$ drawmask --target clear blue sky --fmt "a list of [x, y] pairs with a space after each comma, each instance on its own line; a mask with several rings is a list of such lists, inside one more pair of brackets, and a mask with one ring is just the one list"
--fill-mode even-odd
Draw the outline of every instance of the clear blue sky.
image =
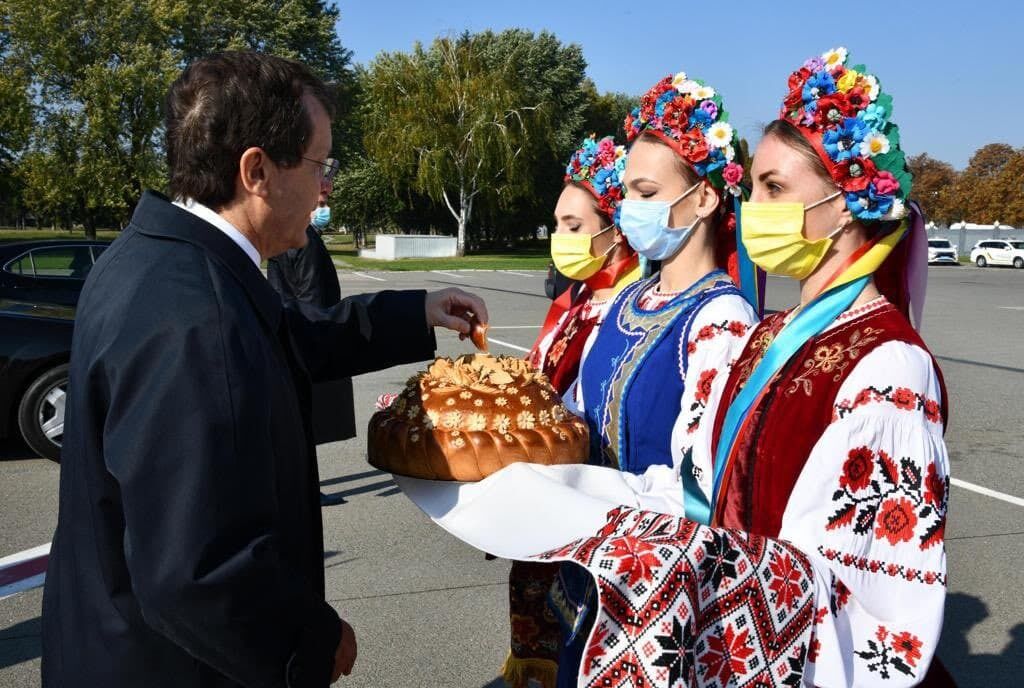
[[979, 146], [996, 141], [1024, 147], [1024, 3], [1006, 0], [936, 1], [874, 0], [867, 2], [758, 1], [706, 2], [603, 2], [447, 0], [338, 2], [342, 16], [337, 28], [343, 45], [353, 51], [356, 63], [368, 63], [379, 51], [409, 50], [416, 40], [427, 43], [440, 34], [518, 27], [554, 32], [563, 42], [580, 44], [588, 64], [587, 72], [601, 91], [620, 91], [638, 95], [664, 75], [682, 70], [706, 81], [722, 94], [733, 123], [752, 144], [759, 138], [760, 125], [773, 119], [785, 93], [787, 76], [806, 58], [840, 44], [848, 48], [854, 64], [864, 63], [894, 98], [894, 119], [900, 126], [904, 149], [910, 154], [926, 152], [961, 169]]

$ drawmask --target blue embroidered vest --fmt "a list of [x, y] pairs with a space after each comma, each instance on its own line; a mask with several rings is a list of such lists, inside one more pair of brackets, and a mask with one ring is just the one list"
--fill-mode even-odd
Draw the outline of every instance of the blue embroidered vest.
[[656, 275], [627, 287], [613, 302], [583, 366], [581, 380], [586, 420], [590, 431], [590, 462], [638, 474], [655, 464], [672, 465], [671, 434], [679, 413], [687, 364], [687, 342], [691, 324], [702, 307], [716, 296], [741, 293], [724, 272], [716, 269], [658, 309], [644, 311], [638, 304], [643, 293], [660, 278]]

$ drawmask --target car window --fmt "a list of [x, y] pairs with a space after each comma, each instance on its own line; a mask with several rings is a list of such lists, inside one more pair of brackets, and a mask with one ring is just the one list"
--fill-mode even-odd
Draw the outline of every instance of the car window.
[[1024, 250], [1024, 241], [1011, 241], [1013, 242], [1009, 242], [1012, 247], [1017, 250]]
[[34, 276], [34, 272], [30, 256], [26, 254], [4, 266], [6, 271], [17, 275]]
[[99, 246], [93, 245], [95, 246], [91, 246], [91, 249], [94, 262], [99, 259], [100, 255], [104, 252], [107, 247], [104, 245], [97, 245]]
[[93, 261], [89, 246], [61, 246], [36, 249], [31, 252], [31, 259], [34, 267], [36, 277], [50, 277], [84, 279], [92, 267]]
[[929, 240], [929, 246], [933, 248], [950, 248], [951, 246], [950, 242], [946, 240], [939, 239], [939, 240]]

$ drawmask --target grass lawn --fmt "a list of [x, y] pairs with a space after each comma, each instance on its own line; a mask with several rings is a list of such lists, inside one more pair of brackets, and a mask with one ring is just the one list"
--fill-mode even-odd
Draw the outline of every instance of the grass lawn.
[[[394, 271], [451, 270], [462, 269], [499, 270], [545, 270], [550, 259], [546, 242], [538, 242], [534, 245], [522, 248], [511, 248], [484, 250], [459, 258], [414, 258], [391, 261], [370, 259], [359, 257], [351, 235], [329, 234], [325, 236], [327, 247], [336, 265], [342, 269]], [[85, 239], [83, 231], [23, 230], [8, 228], [0, 228], [0, 243], [46, 239]], [[112, 240], [120, 234], [114, 230], [99, 230], [96, 238], [103, 240]]]
[[[5, 243], [46, 239], [85, 239], [84, 231], [42, 230], [5, 228], [0, 228], [0, 243]], [[98, 230], [96, 239], [103, 240], [114, 240], [121, 232], [114, 230]]]

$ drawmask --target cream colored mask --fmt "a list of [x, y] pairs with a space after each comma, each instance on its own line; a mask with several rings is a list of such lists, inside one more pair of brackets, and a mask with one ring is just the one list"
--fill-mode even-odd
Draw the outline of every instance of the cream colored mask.
[[841, 195], [843, 191], [838, 191], [806, 207], [802, 203], [744, 202], [741, 208], [741, 231], [742, 241], [752, 262], [771, 274], [802, 280], [812, 274], [833, 244], [833, 237], [844, 229], [845, 225], [837, 228], [824, 238], [812, 241], [805, 238], [803, 231], [806, 212]]
[[613, 242], [604, 254], [595, 257], [592, 253], [592, 242], [593, 238], [613, 229], [614, 224], [593, 234], [579, 233], [556, 233], [551, 235], [551, 256], [556, 269], [567, 278], [575, 280], [584, 280], [594, 275], [603, 267], [607, 256], [617, 245]]

